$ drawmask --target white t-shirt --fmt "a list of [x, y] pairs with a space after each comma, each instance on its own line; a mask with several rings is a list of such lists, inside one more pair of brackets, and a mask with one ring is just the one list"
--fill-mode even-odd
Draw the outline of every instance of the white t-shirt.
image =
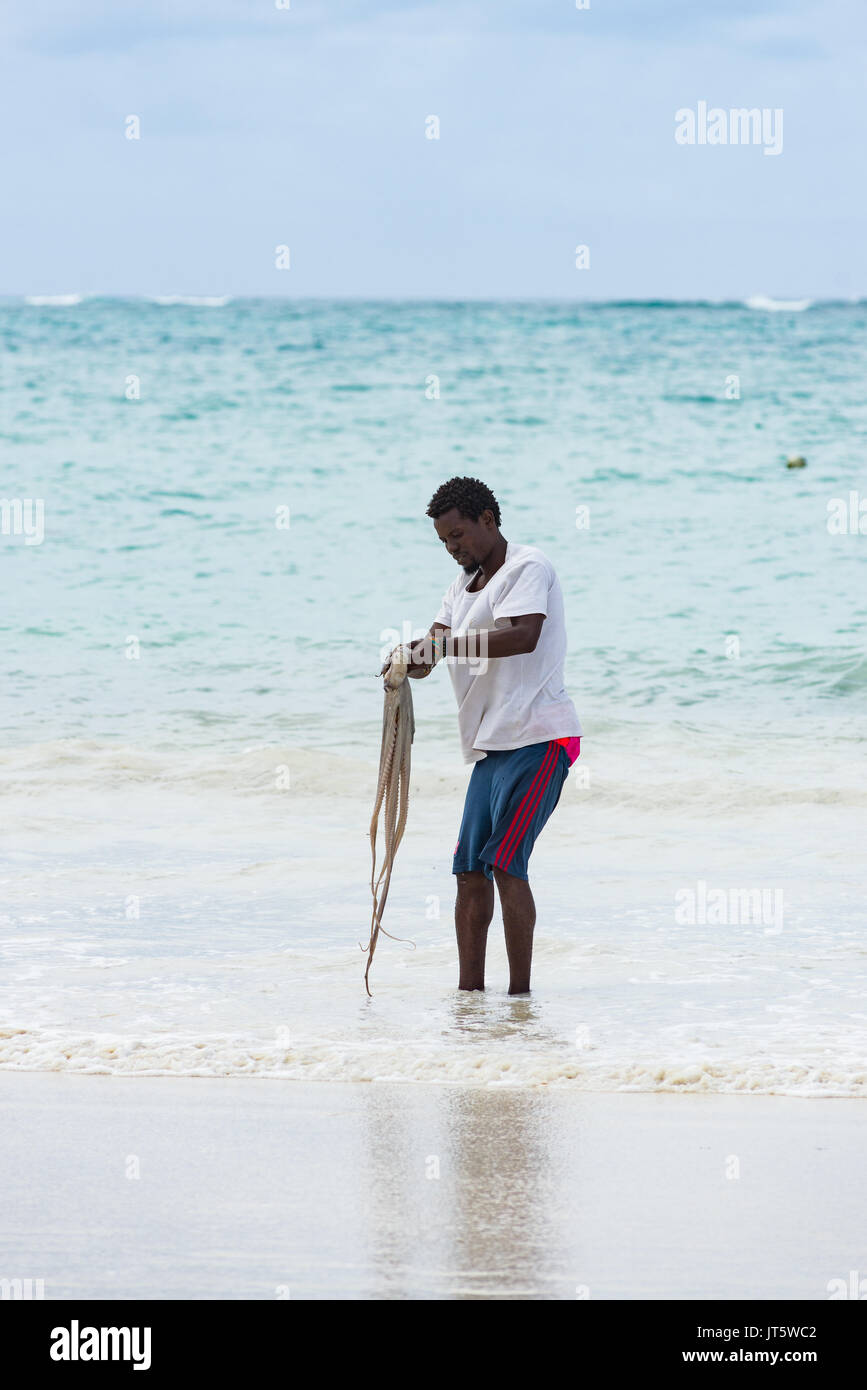
[[509, 628], [509, 617], [537, 613], [546, 614], [534, 652], [504, 657], [488, 657], [486, 663], [447, 659], [458, 706], [458, 722], [464, 761], [472, 764], [485, 756], [485, 751], [512, 749], [551, 739], [582, 735], [578, 714], [564, 687], [564, 664], [567, 646], [563, 599], [560, 584], [552, 564], [539, 548], [507, 542], [505, 562], [481, 591], [470, 593], [466, 586], [475, 578], [461, 570], [444, 597], [435, 621], [450, 628], [453, 636], [473, 630]]

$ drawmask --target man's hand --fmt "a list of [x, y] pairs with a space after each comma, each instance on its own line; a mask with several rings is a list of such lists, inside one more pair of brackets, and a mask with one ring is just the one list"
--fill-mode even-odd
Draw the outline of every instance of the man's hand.
[[[426, 639], [422, 638], [408, 646], [410, 658], [407, 670], [407, 676], [418, 679], [427, 676], [433, 668], [433, 664], [427, 664], [423, 659], [424, 654], [423, 650]], [[391, 665], [391, 655], [384, 663], [380, 674], [384, 677], [387, 673]]]
[[[431, 652], [430, 643], [431, 633], [407, 645], [410, 659], [407, 670], [407, 676], [416, 679], [420, 679], [429, 675], [436, 662], [426, 659]], [[380, 674], [385, 676], [391, 664], [390, 655], [382, 667]]]
[[[447, 635], [449, 630], [442, 623], [434, 623], [426, 635], [407, 645], [410, 659], [407, 670], [407, 676], [418, 679], [428, 676], [437, 661], [427, 659], [433, 655], [433, 649], [430, 644], [431, 639], [438, 639], [442, 645], [441, 639]], [[391, 655], [384, 663], [380, 675], [385, 676], [391, 664]]]
[[407, 676], [410, 678], [420, 679], [428, 676], [433, 668], [433, 664], [426, 664], [420, 661], [414, 661], [407, 667]]

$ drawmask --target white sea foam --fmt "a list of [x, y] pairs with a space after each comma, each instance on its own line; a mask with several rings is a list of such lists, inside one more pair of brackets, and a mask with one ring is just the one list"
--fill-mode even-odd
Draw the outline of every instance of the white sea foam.
[[29, 305], [36, 307], [72, 307], [81, 303], [85, 297], [79, 293], [71, 293], [55, 295], [39, 295], [25, 296], [25, 302]]
[[[377, 746], [372, 737], [356, 749], [368, 757], [292, 744], [258, 744], [235, 750], [166, 750], [95, 739], [67, 739], [0, 749], [0, 769], [7, 815], [31, 813], [36, 801], [45, 815], [56, 806], [63, 816], [62, 792], [79, 797], [83, 812], [91, 799], [95, 815], [104, 796], [139, 789], [161, 794], [171, 789], [195, 796], [224, 793], [228, 830], [235, 823], [238, 797], [273, 808], [277, 768], [288, 768], [291, 793], [277, 799], [280, 805], [294, 811], [302, 800], [307, 811], [315, 812], [369, 800], [375, 783]], [[693, 747], [687, 760], [677, 737], [637, 735], [626, 728], [584, 740], [584, 752], [570, 775], [567, 795], [598, 810], [619, 809], [628, 814], [693, 812], [746, 814], [793, 806], [867, 809], [867, 784], [862, 774], [861, 744], [841, 745], [834, 756], [821, 739], [794, 747], [790, 738], [763, 740], [760, 757], [742, 733], [704, 751]], [[455, 752], [432, 761], [430, 748], [419, 748], [415, 748], [412, 791], [415, 815], [431, 803], [454, 802], [464, 793], [469, 773]]]
[[809, 308], [813, 304], [813, 299], [787, 300], [779, 300], [763, 295], [750, 296], [745, 302], [747, 308], [772, 312], [786, 311], [791, 312], [800, 312]]
[[867, 1063], [863, 1057], [840, 1057], [809, 1061], [776, 1061], [743, 1054], [727, 1059], [702, 1058], [688, 1062], [662, 1055], [651, 1061], [594, 1062], [575, 1050], [546, 1051], [534, 1046], [507, 1049], [494, 1044], [451, 1050], [408, 1038], [402, 1048], [311, 1039], [283, 1045], [267, 1039], [204, 1033], [197, 1036], [132, 1037], [107, 1033], [86, 1035], [51, 1031], [0, 1032], [0, 1067], [6, 1069], [145, 1076], [233, 1077], [248, 1076], [284, 1081], [299, 1080], [465, 1084], [487, 1087], [542, 1087], [588, 1091], [632, 1091], [781, 1094], [810, 1097], [858, 1097], [867, 1094]]
[[[388, 928], [417, 949], [384, 938], [373, 965], [374, 1002], [363, 1010], [362, 952], [370, 915], [368, 824], [376, 771], [373, 760], [279, 744], [181, 752], [95, 740], [67, 740], [0, 751], [6, 858], [0, 916], [1, 1065], [145, 1070], [178, 1074], [259, 1074], [340, 1079], [476, 1079], [598, 1088], [790, 1090], [798, 1094], [857, 1094], [867, 1047], [863, 1002], [867, 958], [859, 911], [864, 892], [855, 872], [866, 795], [856, 741], [833, 752], [821, 741], [763, 740], [761, 757], [742, 730], [728, 751], [724, 777], [713, 747], [684, 754], [663, 730], [626, 757], [622, 727], [587, 745], [589, 785], [571, 775], [532, 862], [538, 914], [532, 1011], [523, 1022], [504, 997], [503, 929], [495, 923], [489, 947], [491, 995], [454, 1012], [451, 853], [469, 771], [458, 764], [415, 763], [409, 824], [390, 895]], [[737, 913], [752, 900], [774, 903], [773, 920]], [[290, 1028], [291, 1056], [274, 1050], [275, 1031]], [[280, 767], [289, 769], [288, 789], [277, 786]], [[690, 917], [678, 908], [685, 898], [698, 905]], [[701, 905], [726, 902], [724, 918]], [[805, 856], [803, 824], [813, 827]]]

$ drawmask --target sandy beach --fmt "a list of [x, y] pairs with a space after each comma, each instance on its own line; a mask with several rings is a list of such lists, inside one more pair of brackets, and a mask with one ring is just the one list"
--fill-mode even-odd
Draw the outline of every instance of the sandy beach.
[[828, 1282], [867, 1267], [860, 1184], [867, 1144], [858, 1101], [749, 1096], [568, 1094], [561, 1091], [455, 1086], [278, 1082], [255, 1079], [128, 1078], [0, 1073], [5, 1209], [0, 1270], [5, 1277], [44, 1279], [45, 1299], [425, 1299], [472, 1300], [828, 1298]]

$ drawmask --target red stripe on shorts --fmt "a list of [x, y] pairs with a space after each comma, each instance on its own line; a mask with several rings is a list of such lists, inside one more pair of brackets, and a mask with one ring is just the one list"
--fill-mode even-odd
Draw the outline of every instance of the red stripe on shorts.
[[558, 760], [559, 745], [555, 743], [555, 756], [548, 767], [541, 785], [537, 790], [532, 806], [528, 809], [520, 832], [514, 842], [507, 858], [501, 866], [504, 870], [508, 869], [517, 848], [524, 835], [549, 784]]
[[[494, 859], [495, 866], [507, 869], [518, 845], [526, 830], [535, 808], [549, 781], [559, 754], [559, 744], [553, 740], [549, 745], [541, 764], [528, 790], [517, 809]], [[503, 858], [508, 847], [508, 859]]]

